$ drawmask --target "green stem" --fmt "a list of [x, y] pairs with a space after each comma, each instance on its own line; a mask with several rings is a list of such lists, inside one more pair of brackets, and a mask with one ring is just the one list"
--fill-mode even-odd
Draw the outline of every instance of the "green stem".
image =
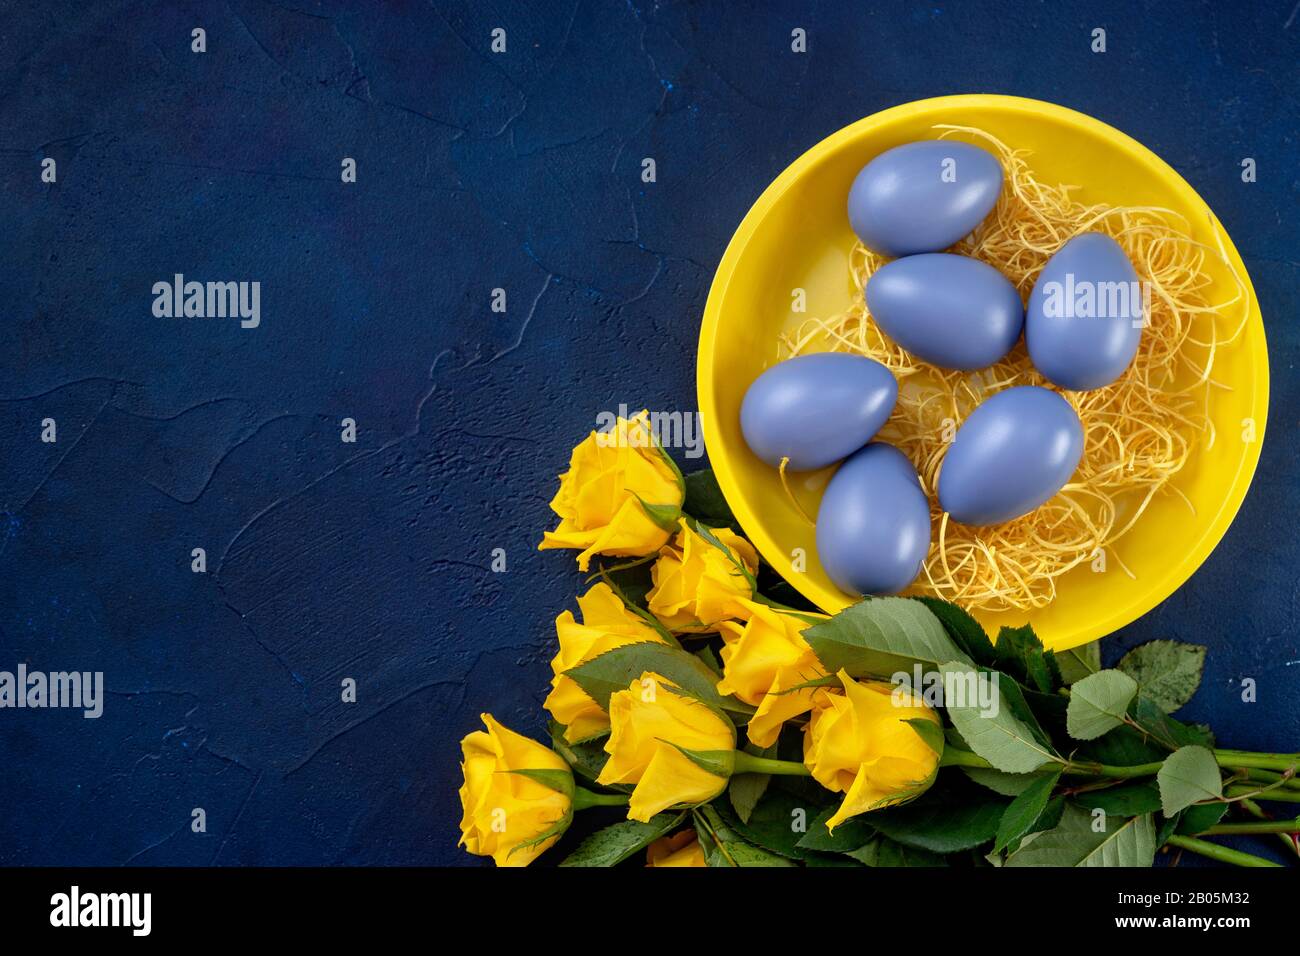
[[1254, 787], [1243, 785], [1234, 785], [1227, 788], [1225, 795], [1230, 798], [1241, 797], [1249, 797], [1262, 800], [1295, 803], [1300, 803], [1300, 791], [1288, 789], [1270, 789], [1265, 793], [1261, 792], [1259, 787]]
[[1062, 774], [1069, 775], [1126, 779], [1156, 775], [1161, 767], [1163, 762], [1156, 762], [1131, 766], [1117, 766], [1086, 762], [1073, 763], [1067, 761]]
[[1179, 835], [1175, 835], [1168, 838], [1169, 844], [1227, 864], [1245, 867], [1280, 867], [1280, 864], [1249, 854], [1203, 840]]
[[[1244, 811], [1258, 820], [1265, 821], [1273, 820], [1271, 816], [1262, 809], [1253, 799], [1246, 798], [1238, 801], [1238, 806]], [[1286, 846], [1289, 854], [1300, 856], [1300, 846], [1294, 838], [1287, 834], [1278, 834], [1277, 838]]]
[[1280, 772], [1295, 771], [1300, 765], [1300, 755], [1292, 754], [1258, 753], [1223, 749], [1217, 749], [1213, 751], [1220, 765], [1226, 767], [1237, 767], [1276, 771]]
[[734, 773], [758, 773], [774, 775], [799, 776], [812, 776], [806, 765], [798, 762], [773, 759], [755, 756], [744, 751], [735, 751]]
[[1243, 774], [1248, 780], [1269, 784], [1277, 784], [1290, 789], [1300, 789], [1300, 778], [1291, 777], [1284, 774], [1262, 769], [1241, 768], [1222, 765], [1224, 769]]
[[581, 787], [575, 787], [573, 799], [573, 807], [575, 811], [597, 806], [626, 806], [629, 801], [629, 794], [604, 794], [591, 791]]
[[[1098, 778], [1124, 779], [1155, 775], [1163, 763], [1157, 762], [1132, 766], [1116, 766], [1087, 762], [1071, 762], [1058, 760], [1053, 761], [1062, 767], [1062, 774]], [[950, 747], [946, 747], [940, 762], [941, 766], [957, 766], [990, 769], [996, 769], [987, 761], [975, 754]], [[1050, 765], [1044, 765], [1044, 769], [1052, 769]]]
[[1221, 824], [1213, 826], [1201, 833], [1205, 835], [1280, 833], [1284, 834], [1300, 832], [1300, 818], [1290, 820], [1268, 821]]

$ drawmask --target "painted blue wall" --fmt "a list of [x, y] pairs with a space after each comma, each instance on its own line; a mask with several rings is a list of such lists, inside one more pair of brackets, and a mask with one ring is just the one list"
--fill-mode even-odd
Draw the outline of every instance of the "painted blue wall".
[[[556, 616], [580, 585], [569, 554], [534, 551], [568, 447], [617, 403], [692, 409], [697, 325], [713, 270], [734, 227], [768, 181], [809, 146], [858, 117], [918, 97], [975, 90], [1030, 95], [1086, 111], [1137, 137], [1174, 165], [1215, 208], [1247, 260], [1267, 323], [1273, 378], [1269, 433], [1254, 488], [1222, 546], [1180, 592], [1109, 644], [1108, 655], [1153, 636], [1208, 643], [1206, 682], [1188, 712], [1233, 745], [1295, 750], [1300, 736], [1297, 558], [1297, 237], [1297, 14], [1291, 1], [1254, 4], [1032, 4], [1012, 18], [1001, 3], [746, 5], [229, 2], [6, 4], [0, 15], [0, 328], [0, 668], [103, 670], [109, 693], [101, 720], [66, 711], [0, 711], [0, 864], [456, 864], [458, 740], [486, 709], [523, 731], [538, 732]], [[261, 282], [261, 326], [243, 330], [233, 319], [155, 319], [150, 288], [173, 275]], [[1259, 704], [1240, 702], [1240, 678], [1259, 680]], [[658, 183], [639, 182], [641, 157], [657, 158]], [[794, 26], [808, 30], [808, 54], [788, 51]], [[1089, 52], [1092, 27], [1107, 28], [1108, 53]], [[339, 442], [341, 418], [359, 422], [357, 444]], [[340, 183], [341, 158], [357, 159], [358, 183]], [[506, 548], [508, 573], [489, 574], [490, 552]], [[1242, 157], [1258, 160], [1258, 183], [1240, 182]], [[488, 310], [492, 288], [508, 290], [506, 315]], [[507, 54], [487, 50], [495, 26], [507, 29]], [[57, 444], [37, 440], [45, 417], [57, 419]], [[339, 702], [344, 677], [359, 683], [357, 704]], [[207, 549], [208, 573], [190, 573], [194, 547]], [[207, 53], [190, 52], [191, 28], [207, 30]], [[57, 184], [39, 181], [45, 157], [57, 159]], [[207, 811], [207, 833], [190, 831], [194, 807]]]

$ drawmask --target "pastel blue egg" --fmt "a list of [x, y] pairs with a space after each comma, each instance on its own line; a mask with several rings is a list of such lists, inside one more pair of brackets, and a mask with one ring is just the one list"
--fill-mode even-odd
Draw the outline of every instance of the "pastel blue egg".
[[919, 141], [887, 150], [868, 163], [856, 176], [848, 196], [848, 213], [851, 226], [864, 245], [883, 256], [896, 257], [944, 250], [970, 233], [992, 211], [1001, 190], [1003, 175], [999, 160], [986, 150], [957, 141]]
[[1024, 308], [1016, 287], [994, 267], [975, 259], [955, 254], [934, 253], [909, 256], [885, 264], [870, 277], [865, 288], [865, 299], [870, 314], [880, 328], [901, 347], [929, 363], [951, 369], [970, 370], [984, 368], [1004, 357], [1017, 342], [1024, 322]]
[[941, 466], [938, 483], [939, 504], [956, 521], [974, 526], [1006, 522], [1028, 514], [1054, 496], [1070, 479], [1082, 458], [1084, 439], [1082, 425], [1072, 406], [1059, 394], [1038, 386], [1017, 386], [995, 394], [980, 404], [959, 428]]
[[913, 466], [901, 452], [886, 443], [873, 442], [847, 459], [833, 475], [823, 495], [816, 520], [816, 544], [821, 564], [834, 583], [847, 593], [858, 595], [882, 595], [900, 592], [916, 579], [930, 545], [930, 507]]
[[1101, 233], [1087, 233], [1071, 239], [1044, 265], [1028, 301], [1025, 330], [1027, 350], [1036, 368], [1053, 383], [1068, 390], [1088, 390], [1108, 385], [1120, 377], [1132, 362], [1139, 346], [1145, 311], [1140, 281], [1130, 260], [1115, 240]]
[[890, 417], [898, 395], [897, 381], [885, 366], [865, 356], [842, 353], [818, 353], [790, 358], [766, 370], [751, 384], [741, 404], [741, 428], [748, 446], [761, 459], [776, 468], [788, 456], [787, 469], [798, 471], [818, 469], [848, 456], [868, 442]]

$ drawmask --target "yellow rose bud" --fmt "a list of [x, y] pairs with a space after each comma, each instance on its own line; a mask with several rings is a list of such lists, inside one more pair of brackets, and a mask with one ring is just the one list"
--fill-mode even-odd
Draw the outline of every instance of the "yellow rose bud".
[[662, 552], [652, 568], [653, 587], [647, 594], [648, 609], [670, 630], [680, 632], [706, 632], [716, 630], [719, 622], [733, 618], [743, 618], [748, 614], [747, 605], [754, 592], [746, 571], [752, 576], [757, 573], [758, 557], [752, 545], [745, 539], [727, 529], [708, 529], [725, 550], [708, 541], [683, 520], [680, 531], [671, 545]]
[[653, 841], [647, 849], [647, 867], [708, 867], [705, 855], [694, 830], [684, 829], [676, 834]]
[[664, 642], [661, 633], [645, 620], [631, 611], [606, 583], [598, 583], [578, 600], [583, 622], [578, 624], [571, 612], [565, 611], [555, 619], [559, 649], [551, 664], [554, 674], [551, 691], [543, 704], [557, 722], [565, 726], [565, 739], [572, 743], [606, 731], [610, 727], [608, 715], [573, 679], [565, 675], [566, 671], [618, 647], [641, 642]]
[[720, 694], [731, 695], [757, 708], [746, 729], [751, 743], [766, 748], [775, 743], [785, 721], [812, 710], [817, 698], [827, 696], [826, 688], [806, 688], [794, 692], [788, 689], [826, 676], [822, 665], [801, 634], [809, 626], [808, 617], [825, 619], [824, 615], [796, 615], [779, 611], [756, 602], [742, 601], [748, 620], [744, 623], [728, 621], [719, 624], [724, 643], [721, 653], [724, 675], [717, 687]]
[[845, 693], [822, 695], [822, 705], [815, 710], [805, 731], [804, 762], [819, 783], [831, 791], [846, 793], [840, 808], [827, 822], [828, 831], [853, 816], [908, 800], [927, 789], [937, 769], [939, 756], [906, 720], [920, 718], [941, 725], [937, 714], [908, 689], [879, 682], [856, 682], [841, 670], [839, 674]]
[[[550, 749], [499, 724], [489, 713], [480, 715], [488, 731], [473, 731], [462, 740], [464, 786], [458, 791], [463, 811], [460, 842], [470, 853], [492, 857], [498, 866], [525, 866], [557, 841], [572, 817], [573, 777], [565, 761]], [[553, 779], [560, 786], [567, 779], [567, 792], [515, 771], [543, 771], [543, 775], [561, 773]], [[533, 842], [551, 830], [557, 831], [539, 842]]]
[[709, 801], [724, 790], [728, 778], [705, 769], [677, 748], [683, 748], [700, 753], [735, 751], [735, 732], [729, 721], [702, 703], [681, 693], [659, 675], [647, 672], [632, 681], [628, 689], [611, 694], [609, 713], [612, 731], [604, 749], [610, 755], [596, 782], [603, 785], [634, 784], [627, 817], [644, 822], [660, 811], [679, 804], [695, 805]]
[[669, 520], [678, 513], [685, 496], [679, 476], [664, 451], [657, 447], [649, 426], [649, 414], [644, 411], [630, 419], [619, 418], [611, 432], [593, 432], [572, 451], [569, 470], [560, 476], [560, 488], [549, 506], [562, 520], [554, 531], [546, 532], [538, 550], [579, 548], [578, 569], [587, 571], [592, 555], [641, 556], [656, 553], [672, 534], [651, 517], [645, 506], [665, 508]]

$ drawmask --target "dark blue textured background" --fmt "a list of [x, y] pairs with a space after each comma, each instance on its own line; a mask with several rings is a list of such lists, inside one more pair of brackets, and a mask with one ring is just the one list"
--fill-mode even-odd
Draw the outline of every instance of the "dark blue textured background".
[[[0, 668], [104, 670], [110, 696], [98, 722], [67, 711], [0, 711], [0, 864], [457, 863], [457, 742], [487, 709], [521, 731], [539, 733], [555, 617], [580, 586], [570, 552], [535, 552], [569, 447], [618, 403], [693, 409], [697, 326], [713, 270], [737, 222], [768, 182], [801, 152], [851, 120], [911, 99], [954, 92], [1004, 92], [1042, 98], [1085, 111], [1135, 136], [1175, 166], [1219, 213], [1248, 263], [1267, 323], [1273, 380], [1268, 435], [1255, 484], [1225, 542], [1177, 595], [1107, 644], [1107, 655], [1156, 635], [1209, 644], [1206, 681], [1186, 715], [1211, 722], [1228, 745], [1295, 750], [1300, 739], [1300, 640], [1297, 636], [1297, 321], [1297, 71], [1300, 31], [1295, 4], [1029, 4], [1012, 16], [999, 4], [760, 4], [540, 3], [524, 5], [233, 0], [228, 3], [7, 3], [0, 6], [0, 322]], [[173, 275], [262, 282], [262, 324], [153, 318], [150, 287]], [[343, 416], [360, 423], [357, 445], [338, 441]], [[57, 445], [37, 441], [42, 418], [58, 420]], [[1259, 704], [1240, 702], [1241, 678], [1258, 679]], [[1089, 52], [1092, 27], [1107, 28], [1109, 53]], [[359, 182], [340, 183], [341, 157], [357, 158]], [[207, 548], [209, 573], [190, 573], [191, 548]], [[358, 680], [359, 702], [339, 703], [342, 678]], [[58, 184], [39, 182], [42, 158], [58, 160]], [[489, 32], [508, 30], [508, 53], [489, 53]], [[658, 183], [639, 182], [643, 156], [657, 159]], [[190, 52], [192, 27], [207, 29], [208, 53]], [[489, 311], [492, 288], [508, 290], [507, 314]], [[794, 26], [808, 30], [808, 53], [789, 51]], [[1259, 182], [1242, 184], [1239, 162], [1255, 157]], [[190, 832], [191, 808], [207, 810], [208, 833]], [[508, 573], [489, 573], [495, 547], [507, 549]]]

